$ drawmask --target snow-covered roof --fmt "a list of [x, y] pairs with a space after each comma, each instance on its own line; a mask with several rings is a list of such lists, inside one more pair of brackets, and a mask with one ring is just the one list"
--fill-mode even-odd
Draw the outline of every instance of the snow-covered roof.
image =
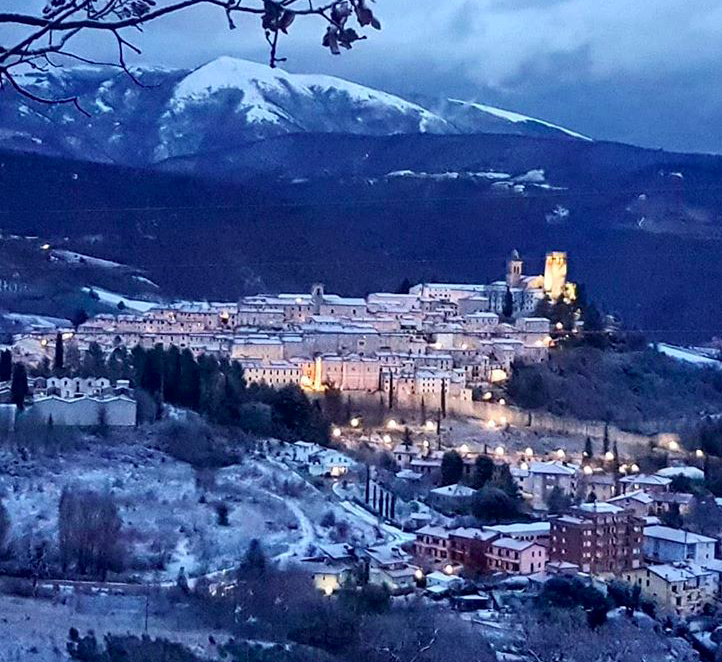
[[656, 475], [669, 478], [677, 476], [683, 476], [688, 478], [691, 480], [704, 480], [705, 476], [704, 471], [694, 466], [682, 465], [678, 466], [672, 466], [663, 468], [656, 472]]
[[490, 539], [497, 535], [495, 531], [484, 530], [476, 528], [464, 527], [459, 527], [450, 531], [450, 534], [456, 537], [467, 539], [473, 539], [485, 541]]
[[572, 476], [576, 474], [579, 468], [575, 465], [556, 460], [544, 462], [540, 461], [532, 461], [529, 465], [529, 470], [530, 474], [544, 474], [565, 475]]
[[644, 528], [644, 534], [645, 538], [654, 538], [682, 544], [711, 543], [716, 543], [714, 538], [709, 537], [680, 529], [676, 529], [669, 527], [656, 525], [650, 526]]
[[666, 486], [671, 483], [671, 479], [663, 476], [657, 475], [635, 474], [622, 477], [619, 482], [629, 484], [635, 484], [653, 486]]
[[635, 490], [637, 491], [630, 492], [608, 499], [607, 503], [623, 502], [627, 500], [631, 500], [643, 504], [649, 504], [655, 501], [653, 497], [642, 490]]
[[475, 489], [459, 484], [453, 484], [431, 490], [431, 493], [438, 496], [453, 497], [472, 497], [475, 493]]
[[427, 535], [444, 539], [448, 539], [449, 535], [449, 531], [441, 526], [436, 526], [428, 525], [421, 528], [416, 532], [417, 536]]
[[499, 538], [491, 543], [492, 547], [496, 547], [518, 551], [522, 551], [532, 546], [540, 544], [533, 541], [527, 541], [514, 538], [510, 538]]
[[526, 523], [515, 523], [503, 525], [485, 526], [483, 530], [492, 531], [508, 537], [513, 537], [523, 535], [535, 535], [542, 536], [549, 535], [550, 531], [550, 522], [530, 522]]
[[714, 574], [715, 570], [703, 568], [702, 566], [692, 563], [681, 564], [676, 562], [675, 564], [664, 564], [648, 566], [647, 570], [656, 575], [669, 582], [679, 582]]
[[579, 510], [590, 513], [609, 514], [617, 514], [623, 512], [623, 508], [607, 502], [595, 502], [591, 503], [585, 503], [578, 506]]

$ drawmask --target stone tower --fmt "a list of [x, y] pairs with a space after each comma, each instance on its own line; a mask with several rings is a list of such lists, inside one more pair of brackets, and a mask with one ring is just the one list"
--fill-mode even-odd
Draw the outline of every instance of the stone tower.
[[567, 253], [554, 251], [546, 254], [544, 277], [544, 290], [546, 295], [553, 301], [555, 301], [564, 294], [565, 290], [567, 275]]
[[510, 257], [507, 262], [506, 283], [509, 288], [518, 287], [521, 280], [523, 269], [523, 263], [517, 250], [516, 249], [511, 252]]
[[320, 308], [324, 298], [324, 285], [321, 283], [316, 283], [312, 285], [311, 296], [313, 307], [313, 314], [316, 315], [320, 314]]

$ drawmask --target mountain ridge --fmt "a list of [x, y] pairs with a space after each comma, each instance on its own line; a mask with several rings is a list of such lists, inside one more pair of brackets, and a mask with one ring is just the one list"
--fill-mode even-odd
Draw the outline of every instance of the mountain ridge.
[[23, 74], [22, 83], [45, 96], [78, 96], [88, 118], [64, 106], [38, 107], [9, 89], [0, 96], [0, 132], [6, 148], [134, 166], [152, 166], [165, 159], [199, 153], [291, 133], [338, 133], [362, 135], [430, 134], [466, 134], [490, 131], [523, 135], [545, 135], [565, 140], [588, 139], [576, 132], [543, 120], [472, 102], [459, 103], [450, 101], [432, 110], [400, 96], [332, 76], [317, 74], [297, 74], [246, 60], [222, 56], [191, 70], [145, 67], [132, 70], [143, 87], [139, 87], [124, 73], [109, 67], [85, 65], [67, 69]]

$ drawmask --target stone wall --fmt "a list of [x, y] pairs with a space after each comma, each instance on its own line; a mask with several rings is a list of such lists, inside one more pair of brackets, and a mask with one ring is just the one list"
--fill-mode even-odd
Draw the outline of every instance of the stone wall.
[[[486, 421], [493, 420], [500, 426], [503, 419], [514, 427], [546, 433], [585, 437], [589, 437], [593, 440], [603, 440], [605, 432], [605, 423], [601, 421], [587, 421], [569, 417], [556, 416], [550, 413], [519, 409], [514, 406], [449, 398], [447, 402], [447, 415], [472, 418]], [[610, 446], [616, 442], [621, 447], [648, 447], [650, 442], [664, 446], [672, 440], [679, 441], [679, 435], [673, 432], [664, 432], [648, 435], [623, 430], [611, 424], [607, 429]], [[398, 403], [391, 412], [387, 410], [389, 418], [393, 414], [413, 420], [417, 418], [421, 404], [419, 397], [409, 397]], [[379, 411], [379, 393], [365, 393], [344, 392], [360, 410]], [[435, 420], [440, 403], [424, 400], [428, 418]]]

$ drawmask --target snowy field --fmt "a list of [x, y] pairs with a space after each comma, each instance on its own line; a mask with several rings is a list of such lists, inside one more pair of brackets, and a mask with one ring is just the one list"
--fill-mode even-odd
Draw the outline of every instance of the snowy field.
[[[91, 439], [88, 448], [64, 453], [58, 457], [23, 460], [17, 453], [6, 451], [1, 455], [0, 491], [11, 520], [10, 543], [26, 538], [49, 540], [53, 549], [57, 546], [57, 518], [60, 495], [65, 487], [110, 491], [118, 505], [123, 524], [121, 534], [128, 550], [125, 572], [117, 580], [175, 582], [181, 567], [191, 577], [211, 574], [238, 566], [252, 538], [259, 539], [267, 555], [285, 565], [313, 553], [315, 543], [348, 541], [376, 543], [380, 536], [374, 523], [358, 517], [344, 509], [329, 491], [317, 489], [304, 481], [283, 464], [256, 456], [247, 456], [243, 463], [212, 471], [196, 471], [188, 464], [178, 461], [159, 451], [136, 443], [112, 443]], [[222, 502], [228, 509], [228, 525], [220, 525], [217, 508]], [[333, 524], [320, 525], [329, 512], [333, 512]]]

